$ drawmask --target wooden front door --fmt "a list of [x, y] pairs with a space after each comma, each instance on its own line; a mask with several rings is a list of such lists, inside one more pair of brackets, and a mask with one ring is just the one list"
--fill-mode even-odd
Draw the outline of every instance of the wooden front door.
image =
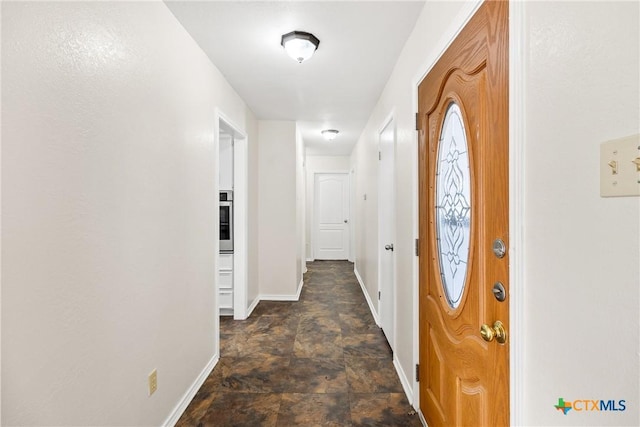
[[471, 426], [505, 426], [509, 424], [509, 257], [506, 249], [502, 255], [500, 248], [509, 248], [508, 149], [508, 2], [488, 1], [482, 5], [419, 86], [420, 138], [419, 142], [420, 284], [420, 407], [430, 427], [466, 425]]

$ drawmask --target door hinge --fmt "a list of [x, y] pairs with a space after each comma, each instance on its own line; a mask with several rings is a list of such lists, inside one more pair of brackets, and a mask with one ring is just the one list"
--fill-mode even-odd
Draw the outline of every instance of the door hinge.
[[381, 293], [379, 290], [378, 295], [378, 300], [382, 299], [381, 298]]
[[419, 382], [420, 379], [419, 374], [419, 364], [416, 364], [415, 367], [415, 372], [416, 378], [415, 376], [416, 382]]
[[378, 155], [379, 153], [379, 160], [381, 160], [381, 151], [379, 151]]
[[419, 117], [419, 113], [417, 111], [415, 114], [415, 127], [416, 131], [419, 131], [420, 129]]
[[419, 256], [419, 240], [417, 237], [415, 240], [415, 256]]

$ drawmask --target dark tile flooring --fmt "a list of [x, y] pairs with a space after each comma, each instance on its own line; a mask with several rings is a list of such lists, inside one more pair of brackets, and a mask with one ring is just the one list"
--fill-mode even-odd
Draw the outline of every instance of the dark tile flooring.
[[309, 263], [300, 302], [260, 302], [250, 317], [244, 321], [235, 321], [229, 317], [221, 318], [221, 358], [178, 422], [177, 426], [306, 426], [421, 426], [419, 419], [408, 402], [393, 366], [391, 352], [381, 331], [375, 324], [353, 271], [353, 264], [345, 261], [319, 261]]

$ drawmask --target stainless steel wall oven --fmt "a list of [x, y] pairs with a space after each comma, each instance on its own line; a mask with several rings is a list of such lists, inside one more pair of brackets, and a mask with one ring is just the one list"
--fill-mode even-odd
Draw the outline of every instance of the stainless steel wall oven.
[[233, 239], [233, 191], [220, 191], [220, 196], [219, 200], [220, 208], [220, 228], [219, 232], [220, 236], [220, 253], [232, 253], [234, 248]]

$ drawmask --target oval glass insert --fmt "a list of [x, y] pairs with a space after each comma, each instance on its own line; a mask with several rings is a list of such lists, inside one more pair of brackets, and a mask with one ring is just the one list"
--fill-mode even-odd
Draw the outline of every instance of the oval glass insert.
[[461, 301], [465, 285], [469, 258], [471, 211], [471, 187], [469, 154], [462, 114], [460, 108], [455, 102], [451, 102], [447, 108], [437, 149], [436, 182], [436, 229], [437, 247], [442, 285], [444, 289], [447, 301], [451, 308], [457, 308]]

